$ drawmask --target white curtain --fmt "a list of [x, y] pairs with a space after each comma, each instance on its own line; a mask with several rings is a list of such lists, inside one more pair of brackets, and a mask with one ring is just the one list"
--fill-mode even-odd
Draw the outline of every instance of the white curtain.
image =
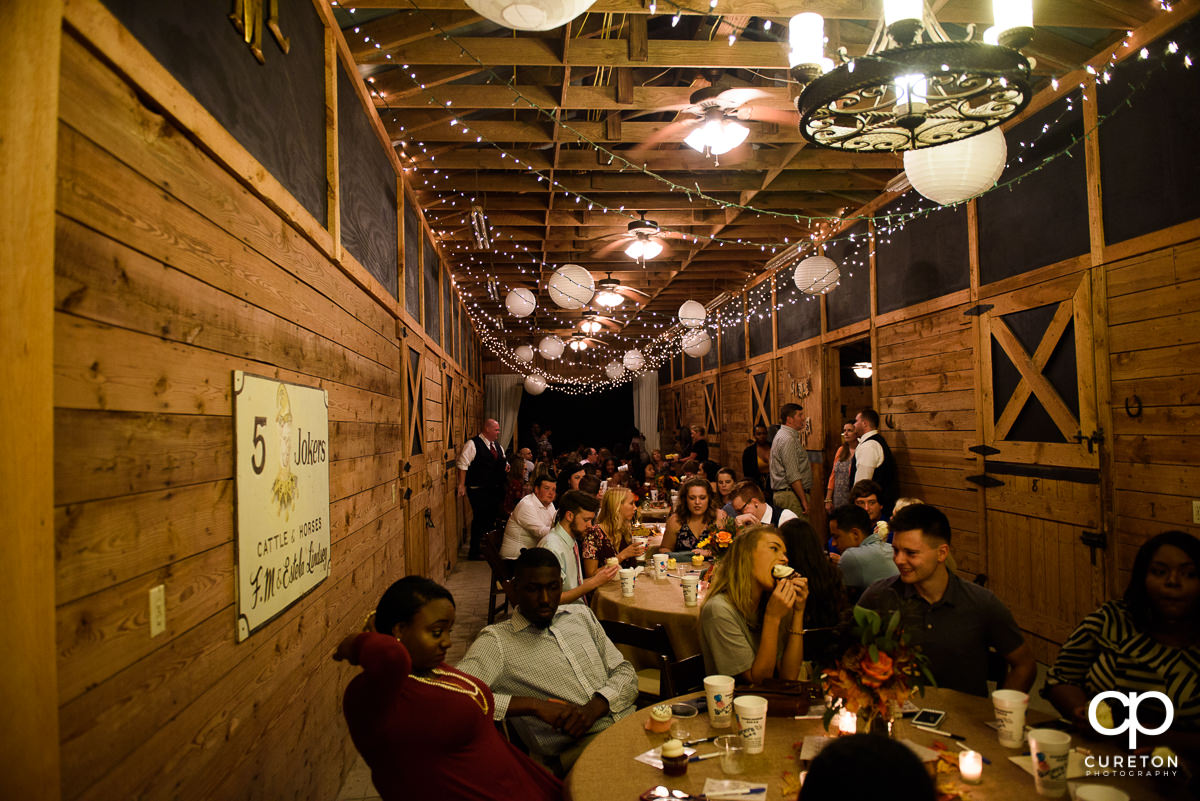
[[485, 377], [484, 413], [486, 418], [497, 420], [500, 426], [499, 444], [506, 449], [510, 447], [516, 424], [523, 388], [523, 376], [516, 374], [490, 374]]
[[658, 429], [659, 404], [658, 395], [658, 374], [654, 372], [646, 372], [636, 378], [633, 383], [634, 424], [642, 433], [645, 439], [645, 448], [648, 453], [660, 447], [660, 433]]

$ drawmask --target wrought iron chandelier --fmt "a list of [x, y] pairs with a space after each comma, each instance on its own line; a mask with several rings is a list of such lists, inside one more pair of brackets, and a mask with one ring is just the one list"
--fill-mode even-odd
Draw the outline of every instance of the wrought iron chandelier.
[[850, 59], [842, 48], [838, 52], [840, 66], [824, 56], [824, 19], [811, 12], [794, 16], [789, 27], [791, 75], [805, 88], [796, 100], [802, 136], [814, 144], [837, 149], [868, 152], [901, 151], [935, 146], [977, 135], [1018, 114], [1030, 102], [1031, 61], [1018, 51], [1032, 39], [1032, 0], [993, 0], [995, 24], [980, 41], [971, 41], [975, 28], [968, 26], [966, 41], [951, 41], [923, 0], [884, 0], [884, 15], [865, 56]]

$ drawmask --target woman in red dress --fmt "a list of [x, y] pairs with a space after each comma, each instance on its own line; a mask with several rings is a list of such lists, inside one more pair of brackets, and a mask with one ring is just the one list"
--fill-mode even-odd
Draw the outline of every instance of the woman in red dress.
[[374, 615], [374, 630], [349, 635], [339, 646], [333, 657], [364, 668], [348, 685], [342, 705], [353, 742], [371, 770], [373, 783], [384, 801], [443, 799], [474, 801], [556, 801], [562, 797], [562, 784], [503, 738], [493, 724], [494, 696], [486, 684], [444, 663], [456, 612], [452, 596], [444, 587], [422, 576], [408, 576], [394, 583], [382, 596]]

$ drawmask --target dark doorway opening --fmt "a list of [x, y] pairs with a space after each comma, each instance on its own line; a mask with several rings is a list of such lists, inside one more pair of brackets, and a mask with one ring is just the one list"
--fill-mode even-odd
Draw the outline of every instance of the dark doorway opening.
[[574, 395], [550, 389], [537, 396], [523, 393], [518, 415], [517, 427], [519, 444], [523, 446], [532, 443], [531, 428], [536, 422], [545, 430], [551, 430], [550, 439], [556, 455], [584, 444], [599, 449], [605, 447], [621, 453], [627, 448], [634, 431], [633, 396], [632, 384], [628, 383], [615, 389], [587, 395]]

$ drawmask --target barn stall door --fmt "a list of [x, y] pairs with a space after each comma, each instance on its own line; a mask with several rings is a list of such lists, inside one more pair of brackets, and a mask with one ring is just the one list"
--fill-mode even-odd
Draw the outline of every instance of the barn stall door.
[[984, 491], [988, 584], [1011, 608], [1020, 626], [1039, 637], [1033, 641], [1039, 660], [1054, 656], [1052, 643], [1061, 643], [1080, 620], [1103, 601], [1105, 540], [1100, 497], [1100, 448], [1105, 446], [1097, 422], [1090, 281], [1087, 272], [1068, 276], [986, 300], [981, 315], [981, 360], [984, 419], [984, 443], [972, 449], [985, 455], [985, 474], [973, 478]]
[[770, 428], [778, 411], [776, 407], [773, 390], [773, 363], [768, 361], [757, 366], [750, 368], [751, 422], [748, 433], [752, 433], [753, 427], [761, 424]]

